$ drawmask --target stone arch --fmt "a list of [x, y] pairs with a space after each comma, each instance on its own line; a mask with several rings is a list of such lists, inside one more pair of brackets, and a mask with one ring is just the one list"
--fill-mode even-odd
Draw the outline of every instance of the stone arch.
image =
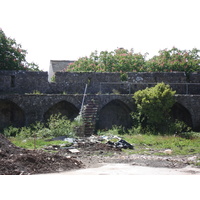
[[17, 127], [21, 127], [25, 125], [25, 115], [23, 110], [15, 103], [9, 100], [0, 100], [0, 130], [1, 130], [7, 127], [13, 125], [11, 126]]
[[192, 118], [190, 113], [184, 106], [179, 103], [176, 102], [173, 106], [172, 109], [171, 108], [173, 118], [176, 119], [180, 120], [186, 123], [188, 126], [193, 127], [192, 122]]
[[111, 129], [113, 125], [120, 126], [122, 126], [127, 129], [127, 128], [131, 128], [132, 124], [132, 120], [130, 115], [131, 111], [131, 109], [123, 102], [120, 100], [116, 99], [111, 101], [103, 107], [102, 108], [99, 112], [98, 120], [96, 128], [97, 128], [97, 130], [107, 129]]
[[74, 120], [73, 119], [78, 116], [79, 112], [79, 111], [73, 104], [66, 101], [61, 101], [55, 104], [46, 111], [44, 115], [44, 119], [45, 121], [50, 118], [51, 115], [60, 113], [63, 116], [68, 116], [66, 117], [70, 120]]

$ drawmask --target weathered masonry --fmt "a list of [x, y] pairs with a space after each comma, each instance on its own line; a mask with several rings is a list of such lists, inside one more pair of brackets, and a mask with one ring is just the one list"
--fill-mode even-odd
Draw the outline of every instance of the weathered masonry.
[[48, 76], [47, 72], [6, 71], [0, 71], [0, 130], [10, 125], [17, 126], [21, 126], [28, 125], [37, 121], [44, 121], [48, 119], [51, 114], [61, 113], [72, 120], [78, 115], [83, 105], [84, 129], [84, 134], [87, 136], [92, 134], [99, 129], [108, 129], [115, 125], [121, 125], [129, 129], [133, 125], [131, 120], [130, 113], [135, 110], [135, 105], [132, 97], [135, 91], [153, 86], [159, 82], [164, 82], [170, 85], [176, 92], [176, 102], [172, 109], [173, 117], [183, 120], [195, 130], [200, 130], [200, 73], [193, 73], [187, 76], [183, 73], [127, 73], [127, 81], [121, 81], [119, 73], [79, 73], [57, 72], [55, 78], [55, 82], [48, 82]]

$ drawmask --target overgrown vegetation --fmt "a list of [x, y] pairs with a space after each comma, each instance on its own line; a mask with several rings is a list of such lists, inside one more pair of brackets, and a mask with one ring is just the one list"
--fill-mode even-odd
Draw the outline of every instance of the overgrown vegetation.
[[[27, 146], [34, 146], [35, 143], [44, 143], [44, 139], [49, 139], [55, 137], [61, 136], [74, 137], [76, 136], [76, 129], [82, 125], [82, 120], [79, 116], [73, 121], [68, 120], [66, 116], [61, 116], [61, 114], [57, 114], [50, 116], [49, 120], [45, 123], [37, 122], [27, 127], [16, 128], [11, 126], [3, 130], [5, 131], [3, 132], [6, 137], [15, 137], [16, 139], [11, 138], [13, 142], [14, 140], [18, 145], [20, 140], [21, 141], [25, 141], [23, 140], [30, 141], [26, 144], [27, 145], [23, 144], [19, 146], [24, 146], [29, 145]], [[31, 145], [31, 141], [32, 141], [32, 145]]]
[[62, 116], [61, 114], [54, 114], [56, 115], [51, 115], [47, 122], [48, 123], [45, 123], [37, 122], [27, 127], [16, 128], [11, 126], [5, 129], [4, 130], [4, 135], [7, 137], [13, 137], [17, 136], [21, 138], [31, 138], [35, 137], [40, 138], [50, 138], [60, 136], [74, 137], [75, 135], [75, 128], [82, 125], [82, 121], [80, 117], [78, 117], [73, 121], [68, 120], [66, 116]]

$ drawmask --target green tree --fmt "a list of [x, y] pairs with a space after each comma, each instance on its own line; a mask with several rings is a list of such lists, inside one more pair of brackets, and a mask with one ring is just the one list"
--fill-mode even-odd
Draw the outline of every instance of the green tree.
[[68, 67], [67, 71], [92, 72], [118, 72], [122, 73], [129, 72], [141, 72], [146, 71], [145, 66], [145, 61], [146, 55], [147, 54], [143, 55], [139, 53], [134, 53], [132, 48], [130, 51], [122, 48], [120, 48], [110, 52], [106, 51], [101, 51], [99, 55], [97, 51], [90, 53], [92, 54], [88, 57], [79, 58], [77, 61], [68, 66]]
[[159, 83], [153, 87], [142, 90], [137, 91], [133, 96], [133, 98], [135, 101], [137, 108], [137, 110], [134, 115], [138, 125], [142, 130], [146, 131], [146, 130], [158, 132], [166, 132], [169, 127], [171, 122], [171, 117], [170, 113], [171, 109], [175, 102], [174, 96], [176, 91], [172, 91], [172, 90], [169, 85], [167, 85], [163, 83]]
[[191, 50], [179, 50], [178, 48], [174, 47], [172, 49], [168, 50], [167, 49], [161, 50], [159, 51], [159, 55], [154, 57], [150, 59], [146, 62], [147, 70], [150, 71], [154, 72], [156, 71], [161, 72], [165, 72], [180, 71], [188, 73], [193, 72], [200, 71], [200, 58], [199, 54], [200, 50], [194, 48]]
[[23, 49], [22, 49], [21, 45], [16, 43], [15, 39], [12, 39], [6, 36], [2, 29], [0, 29], [0, 70], [24, 70], [39, 71], [39, 70], [38, 66], [34, 63], [29, 63], [26, 61], [26, 57], [27, 51]]

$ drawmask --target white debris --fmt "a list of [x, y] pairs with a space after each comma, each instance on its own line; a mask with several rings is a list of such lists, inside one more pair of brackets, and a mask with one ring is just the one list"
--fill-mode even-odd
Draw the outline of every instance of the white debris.
[[170, 155], [171, 155], [173, 151], [170, 149], [166, 149], [163, 153]]
[[78, 153], [81, 152], [77, 149], [68, 149], [69, 152], [74, 153]]

